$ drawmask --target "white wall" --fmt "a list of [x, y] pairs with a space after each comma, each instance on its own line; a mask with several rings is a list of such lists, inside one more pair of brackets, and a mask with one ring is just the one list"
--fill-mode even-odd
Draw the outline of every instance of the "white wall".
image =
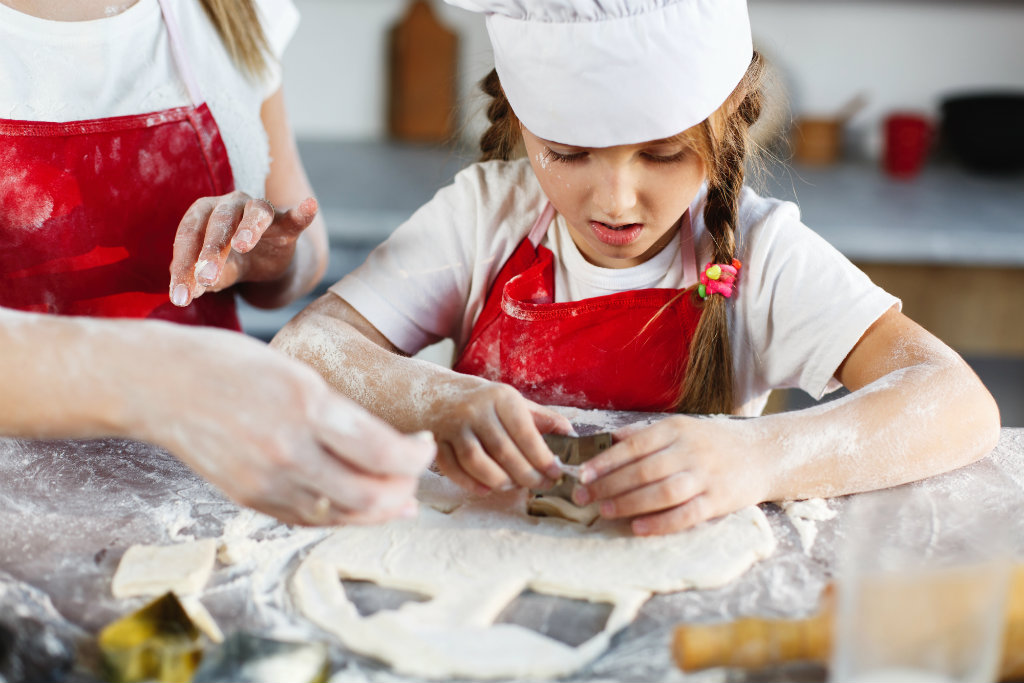
[[[911, 109], [937, 114], [939, 98], [953, 90], [992, 87], [1024, 88], [1024, 2], [905, 0], [898, 2], [795, 0], [749, 0], [750, 13], [756, 43], [776, 65], [788, 87], [794, 113], [832, 114], [858, 92], [868, 96], [868, 104], [850, 123], [867, 134], [869, 148], [880, 116], [893, 109]], [[387, 30], [404, 10], [406, 0], [295, 0], [304, 19], [285, 57], [286, 94], [293, 123], [299, 137], [380, 139], [385, 135], [385, 67]], [[491, 67], [490, 49], [481, 17], [434, 0], [439, 17], [460, 35], [460, 72], [458, 90], [464, 100], [471, 99], [463, 118], [467, 119], [466, 139], [473, 139], [482, 128], [481, 98], [475, 94], [475, 84]]]
[[[373, 139], [384, 138], [386, 131], [386, 80], [387, 32], [404, 12], [407, 0], [294, 0], [302, 15], [301, 24], [284, 57], [286, 99], [293, 126], [300, 137], [349, 138]], [[475, 83], [493, 67], [491, 52], [482, 17], [435, 0], [434, 5], [438, 18], [459, 35], [459, 63], [458, 91], [461, 103], [474, 102], [479, 107], [482, 98], [474, 94]], [[466, 134], [479, 134], [480, 128], [476, 128]], [[471, 111], [465, 118], [476, 120]]]

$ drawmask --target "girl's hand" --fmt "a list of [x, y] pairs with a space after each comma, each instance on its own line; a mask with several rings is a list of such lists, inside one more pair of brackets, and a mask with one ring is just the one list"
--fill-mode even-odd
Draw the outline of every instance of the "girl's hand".
[[652, 535], [673, 533], [762, 501], [768, 489], [768, 476], [756, 467], [759, 461], [753, 444], [745, 438], [736, 421], [710, 418], [696, 418], [679, 415], [670, 417], [644, 428], [626, 428], [616, 433], [617, 443], [585, 464], [581, 472], [581, 484], [573, 493], [574, 502], [580, 505], [599, 502], [601, 517], [608, 519], [631, 518], [631, 528], [636, 535]]
[[573, 429], [568, 419], [554, 411], [526, 399], [511, 386], [497, 383], [489, 383], [458, 391], [455, 399], [439, 402], [432, 427], [438, 446], [437, 464], [442, 473], [464, 488], [482, 495], [494, 489], [504, 489], [514, 485], [530, 488], [548, 488], [562, 475], [541, 434], [551, 432], [569, 434]]
[[170, 300], [177, 306], [186, 306], [206, 291], [219, 291], [240, 282], [266, 282], [276, 280], [290, 272], [298, 238], [313, 222], [318, 211], [317, 201], [311, 196], [289, 210], [277, 210], [265, 199], [255, 199], [237, 191], [218, 197], [205, 197], [194, 202], [180, 222], [175, 238], [171, 266]]

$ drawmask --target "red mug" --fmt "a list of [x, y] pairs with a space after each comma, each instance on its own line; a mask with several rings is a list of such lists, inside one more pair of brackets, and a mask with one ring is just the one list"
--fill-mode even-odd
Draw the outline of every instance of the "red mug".
[[889, 175], [899, 178], [912, 178], [919, 173], [928, 155], [932, 139], [932, 126], [928, 118], [918, 114], [908, 113], [893, 113], [884, 119], [884, 154], [883, 167]]

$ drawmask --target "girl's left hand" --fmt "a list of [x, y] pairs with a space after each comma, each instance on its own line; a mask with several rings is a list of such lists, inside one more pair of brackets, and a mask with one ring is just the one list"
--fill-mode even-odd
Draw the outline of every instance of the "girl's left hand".
[[768, 490], [768, 473], [759, 470], [754, 444], [744, 437], [737, 421], [676, 415], [640, 429], [626, 427], [615, 434], [617, 443], [585, 464], [581, 472], [581, 483], [572, 496], [577, 504], [600, 503], [600, 516], [607, 519], [631, 518], [631, 530], [638, 535], [653, 535], [673, 533], [762, 501]]
[[185, 306], [208, 290], [219, 291], [240, 282], [265, 282], [275, 280], [285, 275], [291, 268], [297, 241], [303, 232], [314, 220], [318, 211], [317, 201], [311, 196], [289, 210], [277, 210], [266, 199], [255, 199], [242, 192], [236, 191], [219, 197], [202, 198], [193, 203], [180, 222], [175, 238], [171, 265], [170, 299], [176, 306]]

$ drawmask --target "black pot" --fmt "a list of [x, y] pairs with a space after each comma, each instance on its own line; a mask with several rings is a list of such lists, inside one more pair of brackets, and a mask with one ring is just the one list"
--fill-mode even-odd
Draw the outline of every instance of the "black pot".
[[971, 169], [993, 173], [1008, 173], [1024, 170], [1024, 92], [1006, 92], [968, 93], [947, 97], [942, 101], [940, 134], [943, 144], [955, 158]]

